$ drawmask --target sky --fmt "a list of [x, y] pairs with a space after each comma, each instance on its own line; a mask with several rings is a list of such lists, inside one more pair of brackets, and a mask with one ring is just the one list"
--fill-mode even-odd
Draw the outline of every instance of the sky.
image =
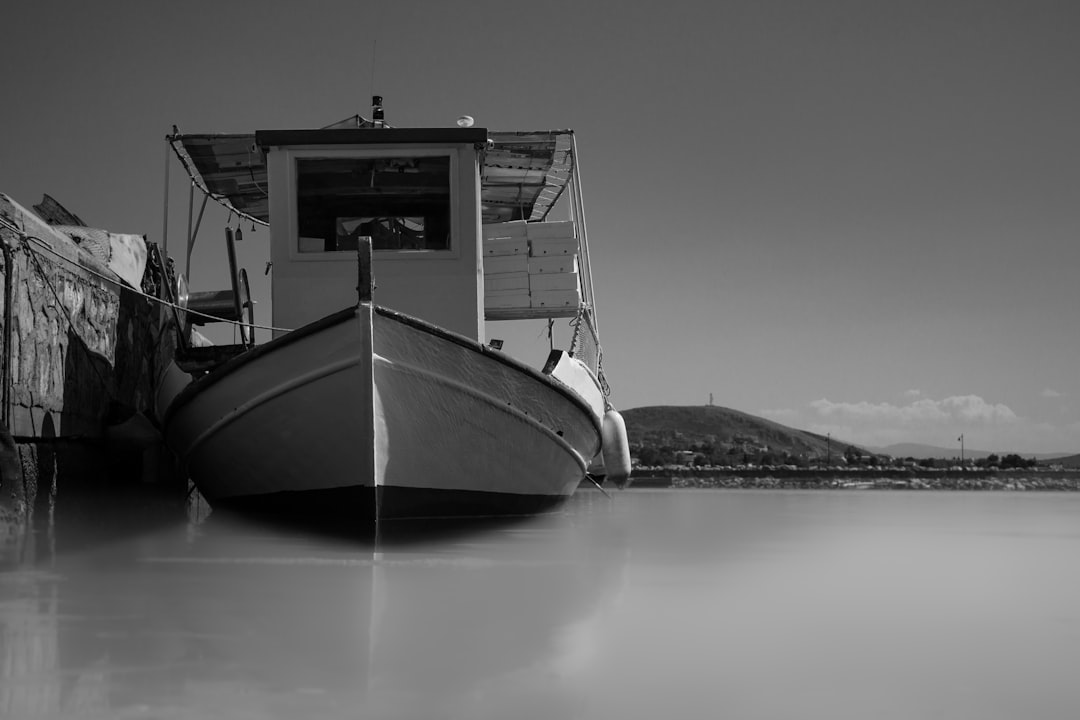
[[[370, 95], [382, 94], [388, 123], [400, 127], [449, 127], [464, 113], [491, 130], [572, 129], [576, 131], [605, 371], [616, 407], [718, 404], [866, 446], [914, 442], [1006, 452], [1080, 452], [1080, 392], [1077, 272], [1080, 268], [1080, 42], [1080, 3], [919, 1], [575, 2], [152, 2], [15, 2], [4, 10], [5, 103], [0, 118], [0, 190], [28, 208], [47, 192], [92, 225], [162, 240], [167, 134], [174, 124], [187, 133], [319, 127], [370, 109]], [[208, 213], [191, 263], [193, 289], [224, 288], [223, 214]], [[175, 257], [186, 229], [188, 184], [173, 163], [170, 188], [170, 251]], [[241, 250], [264, 314], [271, 281], [261, 271], [260, 230]], [[541, 343], [530, 363], [543, 364], [543, 326], [514, 331], [489, 328], [489, 335], [524, 338], [507, 349]]]

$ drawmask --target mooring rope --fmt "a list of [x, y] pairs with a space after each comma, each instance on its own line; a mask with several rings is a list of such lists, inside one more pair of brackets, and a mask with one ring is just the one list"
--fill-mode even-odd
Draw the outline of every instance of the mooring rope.
[[279, 332], [292, 332], [290, 329], [252, 323], [250, 324], [227, 319], [190, 309], [144, 292], [128, 285], [115, 277], [110, 277], [78, 263], [53, 249], [49, 244], [40, 238], [11, 228], [18, 233], [28, 246], [33, 243], [53, 255], [104, 281], [109, 282], [137, 295], [164, 306], [168, 307], [215, 322], [229, 323], [235, 325], [244, 325], [257, 329], [261, 329]]
[[586, 477], [606, 498], [612, 499], [611, 495], [605, 491], [600, 482], [590, 474], [586, 473]]

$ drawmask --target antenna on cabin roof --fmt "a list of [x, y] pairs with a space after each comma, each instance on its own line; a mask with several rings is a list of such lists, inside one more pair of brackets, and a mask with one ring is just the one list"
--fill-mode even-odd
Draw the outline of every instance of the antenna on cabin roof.
[[714, 406], [714, 402], [713, 393], [709, 393], [709, 407]]
[[372, 121], [375, 128], [384, 128], [385, 126], [383, 105], [382, 107], [383, 99], [381, 95], [372, 95]]

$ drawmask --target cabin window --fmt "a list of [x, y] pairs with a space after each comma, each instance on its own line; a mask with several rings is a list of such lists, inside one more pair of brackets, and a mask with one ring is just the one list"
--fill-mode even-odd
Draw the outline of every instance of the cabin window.
[[314, 253], [356, 251], [359, 237], [370, 236], [375, 251], [422, 252], [451, 250], [450, 155], [424, 156], [358, 158], [354, 157], [302, 157], [296, 159], [298, 250], [302, 253]]

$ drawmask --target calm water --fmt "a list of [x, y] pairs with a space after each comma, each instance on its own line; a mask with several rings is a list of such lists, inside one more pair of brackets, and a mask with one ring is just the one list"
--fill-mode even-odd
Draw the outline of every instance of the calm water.
[[581, 493], [556, 516], [419, 537], [394, 532], [375, 541], [324, 537], [212, 518], [202, 524], [163, 524], [126, 533], [85, 520], [6, 536], [0, 549], [0, 718], [798, 718], [999, 719], [1076, 718], [1080, 709], [1080, 494], [705, 491], [631, 491], [608, 501], [596, 492]]

